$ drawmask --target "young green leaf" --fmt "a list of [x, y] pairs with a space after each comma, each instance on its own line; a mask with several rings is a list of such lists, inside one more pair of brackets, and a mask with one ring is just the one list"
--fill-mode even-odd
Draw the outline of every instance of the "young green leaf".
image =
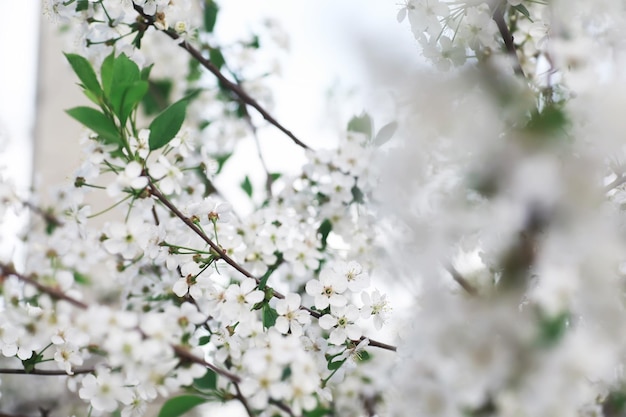
[[70, 109], [66, 111], [69, 115], [94, 132], [106, 143], [121, 144], [121, 141], [118, 130], [114, 122], [109, 118], [98, 110], [88, 107], [81, 106]]
[[115, 59], [114, 51], [104, 59], [104, 60], [101, 66], [100, 74], [102, 83], [102, 87], [105, 97], [110, 97], [111, 88], [112, 84], [113, 76], [113, 69], [116, 58]]
[[149, 143], [150, 150], [156, 150], [168, 144], [176, 135], [179, 131], [184, 121], [186, 112], [187, 98], [184, 98], [174, 103], [158, 115], [155, 118], [149, 126], [150, 130]]
[[277, 318], [278, 318], [278, 314], [275, 309], [269, 306], [269, 305], [266, 301], [263, 305], [262, 310], [262, 319], [264, 328], [268, 328], [273, 327], [275, 323]]
[[225, 64], [225, 60], [219, 48], [211, 48], [209, 52], [209, 58], [212, 64], [213, 63], [219, 70]]
[[102, 96], [102, 91], [95, 72], [90, 62], [85, 58], [79, 55], [65, 53], [64, 55], [72, 67], [72, 68], [82, 83], [84, 89], [92, 93], [98, 98]]
[[198, 396], [190, 395], [183, 395], [176, 397], [172, 398], [165, 402], [159, 413], [158, 417], [177, 417], [181, 416], [192, 409], [201, 404], [207, 402], [207, 399]]
[[213, 371], [208, 368], [206, 374], [200, 378], [194, 379], [193, 386], [198, 389], [203, 391], [210, 390], [215, 390], [217, 387], [217, 374]]
[[321, 236], [321, 240], [322, 248], [320, 249], [324, 250], [326, 248], [327, 244], [327, 240], [328, 236], [332, 229], [332, 222], [328, 219], [324, 219], [324, 220], [320, 225], [317, 231]]
[[248, 176], [245, 176], [245, 177], [241, 184], [240, 185], [241, 189], [249, 196], [247, 197], [252, 197], [253, 192], [252, 185], [250, 181]]
[[154, 115], [167, 108], [170, 102], [170, 94], [172, 90], [173, 84], [170, 80], [149, 80], [149, 86], [148, 93], [144, 96], [142, 101], [143, 109], [146, 115]]
[[219, 9], [218, 5], [212, 0], [206, 0], [204, 10], [204, 28], [207, 33], [213, 32], [217, 18], [217, 16]]
[[[129, 58], [125, 54], [121, 54], [114, 60], [111, 84], [112, 82], [109, 98], [113, 110], [123, 124], [125, 123], [125, 117], [123, 117], [124, 109], [124, 103], [128, 90], [132, 88], [137, 82], [141, 80], [141, 76], [139, 68], [136, 63]], [[144, 88], [147, 90], [147, 86]]]
[[363, 112], [360, 116], [355, 116], [349, 121], [347, 129], [349, 131], [355, 132], [362, 133], [366, 135], [369, 140], [372, 136], [372, 122], [371, 118], [367, 113]]
[[528, 10], [523, 4], [518, 4], [520, 5], [512, 6], [512, 7], [523, 15], [531, 22], [533, 22], [533, 21], [530, 16], [530, 14]]
[[118, 116], [120, 120], [121, 125], [125, 125], [126, 122], [129, 116], [139, 103], [148, 91], [149, 85], [147, 81], [140, 80], [142, 81], [137, 81], [127, 87], [124, 95], [122, 99], [121, 105]]

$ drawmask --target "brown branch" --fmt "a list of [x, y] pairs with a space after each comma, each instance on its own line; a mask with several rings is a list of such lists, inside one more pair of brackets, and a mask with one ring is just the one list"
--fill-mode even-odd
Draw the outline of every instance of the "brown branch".
[[133, 3], [134, 10], [145, 19], [145, 24], [152, 26], [157, 30], [164, 33], [172, 39], [176, 41], [181, 48], [185, 50], [217, 78], [220, 83], [240, 98], [245, 104], [250, 106], [259, 112], [264, 119], [287, 135], [295, 143], [305, 149], [311, 148], [298, 139], [292, 132], [288, 130], [282, 125], [271, 115], [253, 98], [238, 85], [230, 80], [222, 74], [218, 67], [203, 56], [202, 53], [186, 41], [180, 38], [178, 34], [172, 30], [161, 30], [155, 27], [155, 17], [149, 15], [144, 12], [142, 7]]
[[243, 395], [238, 384], [234, 383], [235, 388], [237, 393], [236, 397], [238, 401], [242, 404], [246, 411], [249, 417], [254, 417], [255, 415], [254, 411], [251, 408], [247, 400]]
[[478, 295], [478, 291], [455, 269], [452, 265], [448, 265], [446, 269], [450, 274], [455, 281], [469, 294], [473, 296]]
[[493, 12], [492, 18], [496, 24], [503, 40], [508, 53], [514, 59], [513, 69], [516, 75], [523, 77], [526, 77], [520, 63], [519, 57], [514, 43], [514, 39], [504, 19], [504, 10], [506, 6], [506, 1], [500, 1], [500, 2]]
[[172, 345], [173, 350], [179, 358], [195, 363], [202, 365], [210, 369], [216, 373], [225, 377], [232, 381], [233, 383], [237, 383], [241, 382], [241, 378], [238, 376], [224, 369], [218, 367], [193, 354], [186, 348], [182, 346], [178, 345]]
[[615, 180], [608, 184], [604, 187], [604, 191], [607, 192], [611, 191], [621, 185], [625, 183], [626, 183], [626, 174], [620, 174], [622, 175], [618, 176]]
[[62, 300], [82, 309], [87, 309], [88, 305], [81, 301], [67, 295], [63, 292], [55, 288], [50, 287], [37, 282], [34, 278], [21, 274], [15, 270], [14, 266], [9, 264], [0, 263], [0, 282], [4, 280], [7, 276], [12, 275], [20, 280], [33, 286], [43, 293], [45, 293], [58, 300]]
[[[73, 376], [68, 374], [62, 370], [46, 370], [34, 369], [30, 371], [27, 371], [23, 369], [18, 369], [0, 368], [0, 374], [11, 374], [32, 375], [55, 376]], [[90, 368], [86, 369], [72, 369], [73, 374], [79, 374], [94, 373], [96, 369]]]
[[[84, 310], [88, 309], [88, 305], [63, 293], [56, 289], [44, 285], [37, 282], [31, 277], [26, 276], [17, 272], [12, 265], [7, 265], [0, 262], [0, 279], [4, 279], [5, 276], [12, 275], [22, 281], [33, 285], [41, 292], [49, 295], [56, 299], [60, 299], [68, 302]], [[184, 347], [179, 345], [170, 345], [178, 357], [191, 362], [200, 364], [227, 378], [233, 382], [240, 382], [240, 378], [236, 375], [228, 371], [218, 367], [208, 362], [201, 358], [194, 355]], [[58, 371], [48, 371], [38, 370], [42, 375], [49, 372], [56, 372]], [[27, 372], [6, 372], [9, 373], [23, 373], [27, 374]], [[35, 374], [35, 370], [31, 373]], [[49, 375], [54, 375], [53, 373]]]
[[[187, 217], [164, 195], [160, 191], [150, 177], [148, 187], [153, 195], [177, 217], [182, 221], [214, 250], [220, 258], [224, 260], [229, 265], [245, 276], [254, 279], [258, 284], [261, 280], [253, 275], [229, 256], [223, 249], [209, 238], [192, 220]], [[389, 350], [396, 351], [396, 347], [370, 339], [370, 345]], [[300, 305], [300, 309], [306, 311], [314, 317], [318, 319], [323, 315], [319, 312]], [[279, 299], [283, 299], [286, 297], [281, 293], [273, 290], [273, 296]]]

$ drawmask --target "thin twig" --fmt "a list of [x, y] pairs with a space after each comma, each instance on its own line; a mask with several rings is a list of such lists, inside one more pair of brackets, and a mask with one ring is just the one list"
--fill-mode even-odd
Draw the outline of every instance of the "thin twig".
[[[209, 238], [192, 220], [187, 217], [164, 195], [160, 191], [153, 181], [149, 178], [148, 187], [153, 195], [177, 217], [182, 221], [214, 250], [222, 260], [246, 277], [254, 279], [258, 284], [260, 280], [235, 261], [218, 245]], [[396, 347], [370, 339], [369, 345], [393, 351], [396, 351]], [[323, 315], [319, 312], [300, 305], [300, 309], [306, 311], [312, 316], [318, 319]], [[279, 299], [283, 299], [286, 297], [281, 293], [273, 290], [273, 296]]]
[[239, 385], [236, 383], [234, 383], [234, 386], [237, 393], [236, 397], [243, 406], [245, 409], [249, 417], [255, 417], [255, 414], [251, 408], [248, 402], [241, 392]]
[[615, 180], [608, 184], [604, 187], [604, 191], [607, 192], [611, 191], [621, 185], [625, 183], [626, 183], [626, 174], [621, 174], [623, 175], [618, 176]]
[[14, 276], [20, 280], [33, 286], [41, 292], [45, 293], [58, 300], [62, 300], [82, 309], [87, 309], [88, 305], [83, 302], [69, 296], [63, 292], [55, 288], [49, 287], [38, 282], [31, 277], [21, 274], [15, 270], [14, 266], [2, 263], [0, 263], [0, 282], [10, 275]]
[[[56, 299], [60, 299], [68, 302], [84, 310], [88, 309], [88, 305], [63, 293], [57, 289], [46, 286], [37, 282], [31, 277], [26, 276], [17, 272], [12, 265], [7, 265], [0, 262], [0, 279], [3, 279], [5, 276], [12, 275], [22, 281], [33, 285], [41, 292], [49, 295]], [[179, 345], [171, 345], [174, 351], [179, 358], [192, 362], [200, 364], [227, 378], [233, 382], [240, 382], [240, 378], [236, 375], [228, 371], [218, 367], [208, 362], [201, 358], [194, 355], [184, 347]], [[50, 372], [48, 371], [38, 371], [41, 372]]]
[[240, 86], [233, 82], [223, 75], [217, 66], [204, 57], [200, 51], [184, 40], [173, 30], [160, 30], [154, 26], [155, 18], [145, 13], [142, 7], [133, 3], [134, 9], [144, 18], [147, 25], [152, 26], [159, 31], [164, 33], [177, 42], [180, 47], [185, 50], [217, 78], [220, 83], [239, 97], [245, 104], [250, 106], [259, 112], [264, 119], [287, 135], [295, 143], [305, 149], [311, 148], [301, 141], [290, 131], [281, 124], [271, 115], [253, 98], [244, 91]]
[[492, 17], [498, 28], [508, 53], [514, 60], [513, 69], [516, 75], [525, 77], [514, 42], [514, 39], [504, 19], [504, 9], [506, 6], [506, 1], [501, 1], [494, 11]]
[[478, 295], [478, 291], [451, 265], [448, 265], [446, 269], [451, 275], [454, 280], [469, 294], [473, 296]]
[[[27, 371], [23, 369], [18, 369], [0, 368], [0, 374], [13, 374], [32, 375], [55, 376], [73, 376], [68, 374], [62, 370], [46, 370], [34, 369], [30, 371]], [[79, 374], [94, 373], [96, 369], [90, 368], [86, 369], [72, 369], [73, 374]]]

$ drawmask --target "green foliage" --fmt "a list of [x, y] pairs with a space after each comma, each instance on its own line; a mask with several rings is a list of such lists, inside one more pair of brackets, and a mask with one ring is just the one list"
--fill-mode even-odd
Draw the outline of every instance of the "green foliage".
[[185, 117], [188, 98], [186, 97], [171, 105], [158, 115], [155, 118], [150, 125], [149, 146], [150, 150], [156, 150], [168, 144], [176, 135], [179, 131], [184, 121]]
[[319, 406], [314, 409], [310, 411], [303, 411], [303, 417], [322, 417], [330, 415], [332, 415], [332, 410], [324, 408], [325, 407]]
[[91, 284], [89, 277], [77, 271], [73, 272], [74, 281], [79, 284], [82, 285], [87, 285]]
[[531, 114], [531, 118], [525, 128], [529, 133], [541, 135], [541, 134], [550, 135], [562, 132], [568, 121], [565, 112], [558, 105], [548, 105], [541, 112], [535, 111]]
[[103, 93], [95, 72], [89, 61], [85, 58], [79, 55], [66, 53], [65, 56], [74, 71], [82, 83], [81, 87], [85, 90], [90, 92], [98, 98], [101, 98]]
[[88, 10], [89, 6], [89, 0], [78, 0], [76, 4], [76, 9], [75, 9], [77, 12], [84, 11]]
[[247, 197], [252, 197], [253, 191], [252, 185], [248, 176], [245, 176], [245, 177], [241, 184], [240, 185], [241, 189], [249, 196]]
[[198, 396], [190, 395], [181, 395], [183, 396], [174, 397], [165, 402], [159, 413], [158, 417], [177, 417], [181, 416], [192, 409], [208, 401], [206, 399]]
[[212, 64], [213, 63], [219, 70], [225, 64], [225, 60], [222, 54], [220, 49], [216, 48], [211, 48], [209, 52], [209, 58]]
[[277, 318], [278, 318], [278, 314], [275, 309], [274, 309], [266, 302], [264, 302], [261, 310], [262, 312], [262, 319], [264, 328], [268, 328], [273, 327], [275, 323]]
[[538, 342], [540, 346], [549, 347], [555, 345], [563, 336], [568, 328], [570, 315], [566, 312], [553, 316], [547, 316], [540, 313], [539, 324], [539, 335]]
[[28, 359], [24, 360], [22, 360], [22, 364], [26, 373], [30, 373], [31, 372], [35, 369], [35, 365], [43, 361], [43, 356], [41, 353], [37, 353], [33, 351], [33, 352], [32, 356]]
[[107, 144], [122, 144], [120, 135], [114, 121], [99, 111], [93, 108], [80, 106], [70, 109], [66, 111], [69, 115], [94, 132]]
[[201, 391], [208, 391], [217, 389], [217, 374], [213, 371], [208, 368], [206, 373], [203, 377], [195, 379], [192, 386]]
[[130, 114], [136, 107], [148, 90], [148, 82], [141, 79], [141, 72], [137, 64], [124, 54], [120, 54], [113, 62], [111, 77], [111, 82], [114, 87], [110, 90], [109, 101], [114, 112], [120, 121], [121, 125], [125, 125], [127, 119]]
[[212, 0], [205, 0], [204, 11], [204, 28], [207, 33], [212, 33], [216, 24], [217, 16], [219, 9], [218, 5]]
[[345, 359], [338, 361], [332, 361], [332, 357], [328, 362], [327, 366], [328, 370], [334, 371], [339, 369], [345, 363], [347, 359]]
[[149, 81], [149, 85], [147, 93], [142, 100], [143, 109], [146, 115], [151, 116], [163, 111], [170, 104], [170, 95], [172, 90], [173, 84], [171, 80], [156, 80], [152, 81]]
[[355, 132], [362, 133], [366, 135], [369, 140], [372, 136], [372, 127], [373, 125], [371, 117], [367, 113], [363, 112], [360, 116], [356, 116], [352, 117], [348, 124], [347, 129], [349, 131]]
[[114, 64], [116, 59], [114, 53], [109, 54], [103, 61], [101, 68], [101, 75], [100, 73], [101, 78], [103, 91], [105, 96], [109, 97], [111, 92], [112, 83], [113, 75], [113, 70]]
[[219, 155], [215, 157], [215, 159], [218, 165], [218, 168], [216, 172], [216, 175], [220, 173], [222, 170], [225, 164], [232, 155], [232, 153], [226, 153], [228, 154]]
[[532, 18], [531, 20], [530, 14], [528, 10], [523, 4], [518, 4], [520, 5], [512, 6], [512, 7], [527, 18], [529, 21], [533, 22]]
[[327, 244], [327, 240], [328, 236], [332, 229], [332, 222], [328, 219], [324, 219], [324, 220], [320, 225], [317, 231], [321, 236], [320, 237], [322, 246], [321, 249], [323, 250], [326, 248]]
[[620, 417], [625, 415], [626, 409], [626, 394], [622, 391], [613, 391], [603, 400], [602, 406], [603, 416], [608, 417]]

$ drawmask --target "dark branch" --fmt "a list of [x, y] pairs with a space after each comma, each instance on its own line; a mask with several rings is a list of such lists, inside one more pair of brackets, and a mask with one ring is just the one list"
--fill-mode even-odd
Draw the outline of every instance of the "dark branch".
[[[27, 371], [23, 369], [16, 369], [0, 368], [0, 374], [11, 374], [32, 375], [55, 376], [73, 376], [68, 374], [62, 370], [44, 370], [34, 369], [30, 371]], [[92, 373], [96, 371], [91, 368], [86, 369], [72, 369], [73, 374], [81, 374]]]
[[[201, 64], [215, 76], [222, 85], [231, 91], [236, 95], [247, 105], [251, 106], [261, 114], [264, 119], [287, 135], [295, 143], [305, 149], [310, 149], [306, 144], [301, 141], [290, 131], [282, 125], [271, 115], [253, 98], [249, 95], [237, 84], [231, 81], [221, 73], [218, 67], [203, 56], [202, 53], [180, 37], [177, 33], [171, 30], [162, 30], [156, 29], [164, 33], [177, 42], [180, 47], [185, 50]], [[150, 16], [144, 12], [142, 7], [133, 3], [134, 8], [145, 20], [147, 24], [154, 27], [155, 20], [154, 16]]]
[[446, 269], [451, 275], [454, 280], [469, 294], [473, 296], [478, 295], [478, 292], [452, 265], [448, 265]]
[[491, 18], [495, 21], [503, 40], [508, 53], [512, 57], [514, 61], [513, 67], [515, 74], [520, 76], [525, 77], [514, 42], [514, 39], [504, 19], [504, 10], [506, 6], [506, 1], [502, 1], [495, 9]]

